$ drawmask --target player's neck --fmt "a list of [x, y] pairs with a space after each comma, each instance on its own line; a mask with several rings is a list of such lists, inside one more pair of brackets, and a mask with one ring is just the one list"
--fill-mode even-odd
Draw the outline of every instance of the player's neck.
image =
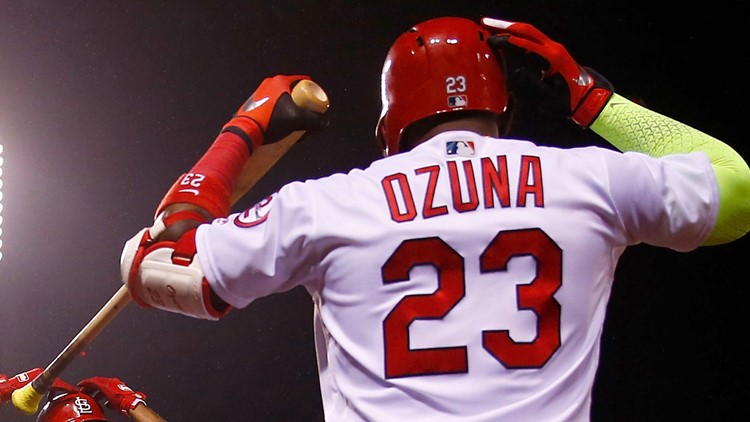
[[464, 118], [447, 121], [437, 124], [414, 139], [413, 145], [417, 145], [439, 134], [444, 132], [461, 130], [470, 131], [483, 136], [499, 137], [499, 128], [496, 120], [473, 116]]

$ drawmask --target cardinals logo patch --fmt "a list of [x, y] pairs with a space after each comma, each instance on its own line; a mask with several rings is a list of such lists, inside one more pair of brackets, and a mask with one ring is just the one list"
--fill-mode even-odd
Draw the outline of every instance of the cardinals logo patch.
[[259, 202], [251, 208], [238, 215], [237, 216], [234, 221], [235, 225], [243, 228], [247, 228], [255, 226], [265, 221], [271, 208], [271, 204], [277, 193], [274, 193]]
[[78, 416], [81, 416], [87, 414], [94, 414], [93, 409], [91, 404], [86, 398], [82, 397], [76, 397], [74, 401], [74, 409]]

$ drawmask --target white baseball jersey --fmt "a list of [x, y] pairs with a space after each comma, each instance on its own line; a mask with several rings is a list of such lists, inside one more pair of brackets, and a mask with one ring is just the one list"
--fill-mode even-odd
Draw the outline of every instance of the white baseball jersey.
[[325, 416], [327, 421], [588, 421], [592, 388], [599, 358], [600, 338], [616, 265], [626, 246], [641, 242], [688, 252], [704, 242], [714, 224], [718, 208], [718, 191], [712, 167], [703, 153], [656, 158], [593, 147], [566, 149], [537, 146], [530, 142], [483, 137], [468, 131], [445, 132], [405, 153], [378, 160], [366, 169], [287, 185], [247, 211], [199, 227], [197, 234], [198, 257], [211, 286], [221, 298], [240, 309], [258, 298], [304, 285], [314, 301], [315, 336]]

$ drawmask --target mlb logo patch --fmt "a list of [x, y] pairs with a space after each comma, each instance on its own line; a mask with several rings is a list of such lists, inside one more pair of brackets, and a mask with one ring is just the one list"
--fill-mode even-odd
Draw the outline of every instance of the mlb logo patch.
[[467, 106], [468, 102], [467, 96], [465, 95], [458, 95], [454, 96], [449, 96], [448, 99], [448, 103], [449, 107], [462, 107]]
[[446, 156], [452, 156], [471, 157], [475, 155], [475, 149], [473, 141], [464, 141], [461, 140], [457, 141], [446, 141]]

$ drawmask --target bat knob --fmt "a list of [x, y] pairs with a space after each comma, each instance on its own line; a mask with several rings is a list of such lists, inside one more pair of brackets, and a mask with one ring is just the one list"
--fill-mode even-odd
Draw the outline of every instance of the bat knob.
[[22, 413], [30, 415], [36, 413], [39, 405], [44, 395], [38, 392], [33, 388], [31, 382], [23, 387], [12, 392], [12, 403]]
[[329, 106], [329, 100], [327, 95], [323, 89], [316, 83], [308, 79], [304, 79], [297, 83], [291, 93], [293, 101], [299, 106], [308, 110], [320, 113], [325, 112]]

